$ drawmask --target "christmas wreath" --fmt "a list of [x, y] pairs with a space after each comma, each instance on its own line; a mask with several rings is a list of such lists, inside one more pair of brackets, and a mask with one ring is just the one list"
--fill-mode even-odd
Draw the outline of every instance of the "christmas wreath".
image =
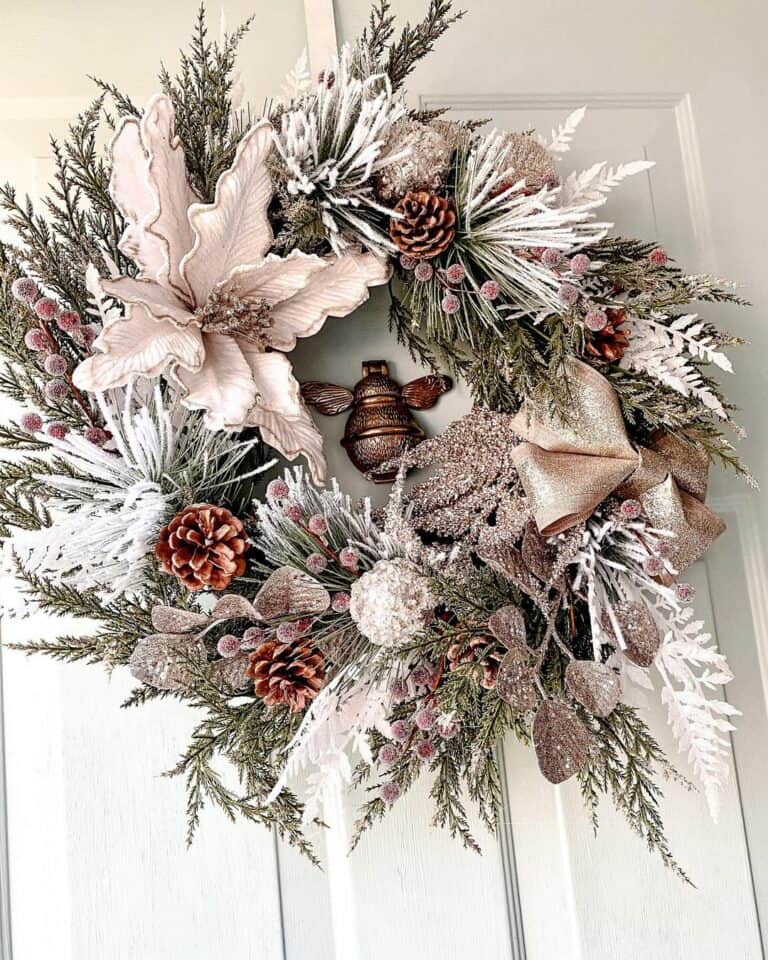
[[[18, 241], [0, 245], [2, 392], [27, 409], [0, 433], [8, 457], [0, 466], [4, 554], [30, 604], [92, 623], [89, 634], [24, 644], [29, 652], [129, 669], [140, 684], [126, 706], [170, 696], [206, 712], [173, 772], [187, 779], [190, 838], [204, 803], [270, 826], [314, 857], [302, 827], [321, 817], [324, 792], [348, 781], [368, 790], [354, 840], [421, 776], [431, 777], [436, 822], [474, 848], [465, 801], [494, 829], [502, 795], [496, 748], [508, 733], [533, 746], [543, 776], [555, 784], [576, 777], [591, 815], [607, 793], [635, 831], [681, 876], [663, 833], [656, 776], [676, 775], [637, 711], [622, 701], [623, 685], [656, 674], [673, 729], [713, 810], [726, 775], [731, 706], [715, 697], [731, 672], [692, 611], [693, 588], [679, 579], [724, 529], [704, 501], [710, 460], [748, 476], [723, 432], [738, 429], [711, 366], [731, 371], [723, 348], [740, 343], [688, 309], [694, 301], [741, 303], [731, 285], [711, 276], [683, 274], [657, 245], [614, 237], [596, 215], [610, 191], [650, 166], [644, 161], [567, 173], [562, 160], [584, 111], [575, 112], [548, 138], [407, 108], [402, 87], [411, 70], [456, 19], [449, 0], [431, 0], [425, 19], [398, 34], [386, 0], [379, 0], [362, 35], [313, 77], [303, 57], [259, 119], [236, 101], [236, 51], [248, 24], [216, 43], [207, 37], [204, 10], [177, 76], [161, 71], [160, 92], [142, 108], [108, 82], [54, 150], [55, 178], [42, 210], [3, 187], [0, 202]], [[329, 384], [298, 385], [289, 358], [298, 338], [314, 335], [329, 317], [347, 317], [381, 284], [388, 285], [393, 333], [432, 373], [402, 391], [412, 408], [432, 404], [451, 376], [469, 384], [476, 405], [442, 434], [425, 441], [410, 427], [393, 443], [357, 447], [359, 460], [395, 481], [384, 509], [352, 500], [325, 474], [322, 441], [307, 404], [338, 413], [361, 398]], [[271, 450], [309, 466], [280, 467]], [[306, 773], [300, 795], [290, 789], [300, 771]], [[377, 369], [379, 398], [390, 381]]]

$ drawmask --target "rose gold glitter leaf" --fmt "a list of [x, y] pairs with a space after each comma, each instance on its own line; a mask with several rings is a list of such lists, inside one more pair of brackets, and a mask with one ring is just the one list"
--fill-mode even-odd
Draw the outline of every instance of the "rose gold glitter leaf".
[[508, 543], [498, 543], [493, 532], [495, 528], [487, 527], [480, 537], [477, 549], [477, 556], [495, 570], [534, 599], [542, 608], [546, 606], [546, 595], [539, 581], [530, 571], [523, 561], [520, 551]]
[[506, 654], [499, 667], [495, 688], [499, 697], [508, 703], [517, 711], [522, 713], [531, 709], [536, 705], [538, 698], [535, 682], [536, 672], [528, 665], [526, 652], [516, 647]]
[[563, 782], [578, 772], [585, 765], [588, 755], [590, 738], [588, 732], [574, 711], [563, 702], [546, 700], [539, 707], [533, 725], [533, 740], [540, 769], [545, 778], [555, 784]]
[[183, 633], [202, 628], [209, 623], [209, 617], [196, 612], [167, 606], [157, 605], [151, 610], [151, 619], [153, 627], [158, 633], [169, 634]]
[[246, 673], [250, 659], [248, 653], [243, 653], [231, 658], [221, 659], [212, 664], [215, 675], [225, 684], [236, 691], [246, 689], [251, 681]]
[[244, 619], [255, 620], [259, 619], [259, 615], [253, 605], [244, 597], [237, 595], [224, 595], [216, 604], [212, 613], [212, 618], [224, 620], [229, 619]]
[[522, 558], [525, 564], [534, 575], [546, 583], [550, 583], [552, 579], [553, 568], [558, 552], [556, 546], [551, 544], [540, 534], [534, 520], [530, 520], [526, 526], [521, 548]]
[[205, 647], [199, 639], [163, 634], [154, 634], [140, 640], [127, 663], [133, 676], [141, 682], [162, 690], [182, 689], [193, 685], [196, 680], [195, 667], [203, 668], [207, 659]]
[[508, 605], [498, 609], [489, 617], [488, 624], [490, 631], [497, 640], [509, 648], [518, 645], [526, 646], [526, 626], [524, 617], [519, 608], [513, 605]]
[[257, 613], [264, 619], [268, 620], [288, 614], [317, 614], [325, 612], [330, 606], [330, 595], [321, 584], [297, 569], [285, 566], [274, 571], [261, 588], [254, 602]]
[[657, 626], [646, 606], [640, 602], [634, 601], [618, 602], [614, 607], [614, 612], [619, 623], [625, 643], [624, 655], [631, 661], [641, 667], [650, 667], [653, 663], [660, 646], [660, 639]]
[[607, 717], [615, 708], [619, 701], [621, 690], [619, 676], [614, 670], [604, 664], [588, 660], [571, 660], [567, 667], [565, 677], [567, 688], [574, 698], [591, 713], [598, 717]]

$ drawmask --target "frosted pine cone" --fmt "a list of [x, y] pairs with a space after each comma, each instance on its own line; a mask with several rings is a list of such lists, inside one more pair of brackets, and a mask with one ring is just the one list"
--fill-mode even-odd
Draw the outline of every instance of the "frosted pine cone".
[[270, 707], [282, 704], [288, 705], [291, 712], [301, 711], [316, 697], [324, 683], [324, 658], [322, 653], [310, 645], [301, 641], [283, 643], [276, 640], [268, 640], [258, 646], [250, 655], [247, 676], [253, 680], [255, 693]]
[[385, 647], [396, 647], [406, 644], [432, 619], [437, 601], [429, 579], [421, 574], [413, 563], [405, 559], [399, 558], [391, 560], [381, 560], [351, 585], [350, 613], [361, 633], [374, 644]]
[[451, 200], [425, 191], [407, 193], [398, 203], [394, 210], [403, 217], [390, 219], [390, 236], [400, 251], [417, 259], [428, 259], [440, 255], [451, 245], [455, 237], [457, 219], [455, 209]]
[[215, 590], [224, 590], [234, 578], [243, 574], [247, 565], [244, 557], [248, 544], [242, 522], [225, 508], [209, 504], [195, 504], [180, 512], [161, 530], [155, 552], [165, 572], [176, 576], [189, 590], [194, 591], [209, 587]]

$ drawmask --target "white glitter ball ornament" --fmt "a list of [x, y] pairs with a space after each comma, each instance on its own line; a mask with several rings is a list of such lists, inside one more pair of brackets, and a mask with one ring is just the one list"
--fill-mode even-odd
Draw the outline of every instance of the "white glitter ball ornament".
[[350, 613], [362, 634], [374, 644], [385, 647], [397, 647], [408, 643], [432, 618], [438, 600], [427, 577], [423, 576], [411, 561], [401, 558], [390, 560], [381, 560], [354, 582], [351, 589]]

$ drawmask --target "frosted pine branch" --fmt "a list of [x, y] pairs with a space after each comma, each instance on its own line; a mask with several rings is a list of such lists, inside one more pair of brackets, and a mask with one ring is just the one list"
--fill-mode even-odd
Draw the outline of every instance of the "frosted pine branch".
[[376, 223], [374, 214], [389, 215], [390, 211], [376, 201], [372, 188], [373, 177], [385, 165], [400, 157], [390, 154], [383, 156], [383, 148], [393, 124], [405, 115], [405, 106], [393, 93], [388, 77], [382, 74], [362, 79], [354, 72], [349, 45], [345, 46], [329, 68], [334, 78], [331, 84], [322, 80], [306, 95], [283, 114], [280, 131], [275, 136], [275, 143], [288, 171], [287, 188], [289, 194], [316, 197], [320, 202], [322, 220], [328, 232], [328, 240], [335, 251], [340, 252], [350, 243], [350, 236], [378, 252], [394, 250], [394, 246]]

